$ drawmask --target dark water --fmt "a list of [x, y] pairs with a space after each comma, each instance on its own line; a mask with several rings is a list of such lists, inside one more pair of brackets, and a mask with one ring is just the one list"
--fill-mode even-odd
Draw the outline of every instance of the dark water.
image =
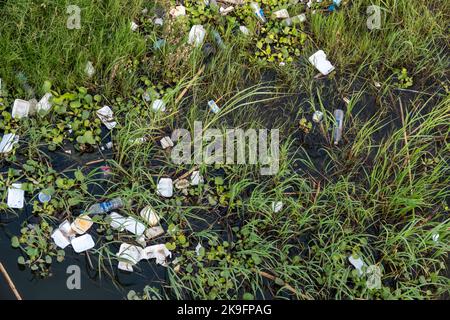
[[[24, 299], [125, 299], [129, 290], [142, 291], [145, 285], [150, 284], [155, 287], [159, 287], [164, 280], [166, 273], [165, 268], [155, 264], [154, 260], [142, 261], [135, 266], [133, 274], [117, 270], [117, 261], [112, 261], [112, 267], [107, 267], [106, 272], [102, 267], [102, 273], [98, 272], [98, 261], [96, 255], [92, 252], [97, 246], [86, 253], [76, 254], [70, 245], [65, 248], [65, 260], [60, 264], [55, 258], [51, 266], [52, 276], [45, 278], [41, 278], [33, 274], [29, 268], [25, 268], [16, 262], [21, 253], [20, 249], [14, 249], [11, 245], [11, 237], [20, 234], [20, 229], [23, 222], [34, 223], [39, 221], [31, 215], [31, 208], [29, 204], [22, 210], [16, 210], [16, 215], [0, 212], [0, 261], [4, 266], [22, 297]], [[71, 156], [61, 152], [52, 153], [51, 163], [53, 168], [59, 172], [69, 169], [74, 169], [90, 161], [105, 158], [110, 158], [111, 154], [103, 154], [99, 152], [81, 155], [73, 151]], [[74, 273], [67, 273], [67, 268], [72, 265], [79, 266], [81, 271], [81, 289], [67, 289], [67, 279]], [[16, 299], [4, 277], [0, 273], [0, 300], [11, 299]], [[109, 249], [114, 253], [118, 252], [119, 244], [112, 244]], [[106, 163], [102, 162], [86, 169], [88, 171]], [[99, 189], [93, 192], [101, 196], [103, 191]], [[95, 232], [88, 231], [97, 241]], [[30, 198], [27, 194], [25, 200], [29, 202]], [[1, 169], [7, 169], [6, 165]]]

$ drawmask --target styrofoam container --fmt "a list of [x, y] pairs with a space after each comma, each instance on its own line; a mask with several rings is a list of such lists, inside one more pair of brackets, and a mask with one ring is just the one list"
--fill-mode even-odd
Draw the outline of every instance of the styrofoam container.
[[112, 219], [111, 220], [110, 226], [114, 229], [116, 229], [123, 230], [125, 226], [126, 220], [128, 218], [126, 218], [119, 214], [115, 212], [113, 212], [108, 216]]
[[29, 101], [24, 100], [20, 99], [16, 99], [14, 102], [12, 112], [12, 118], [16, 118], [18, 119], [23, 118], [28, 116], [31, 110], [31, 105]]
[[91, 235], [87, 234], [83, 234], [85, 235], [71, 239], [71, 244], [73, 248], [76, 253], [80, 253], [88, 250], [94, 248], [95, 244]]
[[132, 217], [127, 217], [124, 224], [124, 228], [128, 231], [136, 235], [142, 235], [145, 231], [146, 227], [143, 223]]
[[90, 216], [86, 215], [82, 215], [82, 216], [77, 217], [71, 225], [71, 228], [77, 233], [81, 235], [85, 233], [92, 227], [93, 223], [92, 219]]
[[164, 197], [168, 198], [173, 196], [173, 183], [172, 179], [168, 178], [161, 178], [158, 183], [157, 188], [157, 194]]
[[52, 233], [51, 237], [57, 246], [62, 249], [66, 248], [67, 246], [71, 244], [71, 243], [68, 237], [58, 228]]
[[319, 72], [324, 75], [327, 75], [332, 72], [335, 68], [327, 59], [327, 57], [323, 50], [319, 50], [311, 56], [309, 58], [309, 62], [314, 65]]
[[9, 189], [8, 187], [8, 192], [7, 203], [8, 207], [16, 209], [22, 209], [24, 206], [24, 197], [25, 191], [21, 188], [23, 184], [19, 183], [14, 183]]

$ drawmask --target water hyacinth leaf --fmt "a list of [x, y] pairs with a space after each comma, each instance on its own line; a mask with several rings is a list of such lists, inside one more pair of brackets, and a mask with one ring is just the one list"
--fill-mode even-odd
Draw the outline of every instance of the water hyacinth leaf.
[[79, 100], [74, 100], [76, 101], [72, 101], [70, 104], [70, 107], [74, 109], [76, 109], [80, 108], [82, 104], [81, 103]]
[[17, 263], [21, 265], [25, 265], [25, 263], [26, 263], [24, 258], [23, 256], [19, 256], [17, 260]]
[[245, 294], [244, 292], [242, 299], [245, 300], [254, 300], [254, 296], [250, 293], [246, 292]]
[[11, 239], [11, 246], [14, 248], [18, 248], [20, 245], [19, 240], [17, 236], [13, 236]]

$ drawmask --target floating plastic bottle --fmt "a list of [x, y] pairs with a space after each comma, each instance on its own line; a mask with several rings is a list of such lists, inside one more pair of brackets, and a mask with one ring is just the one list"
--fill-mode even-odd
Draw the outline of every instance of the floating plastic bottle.
[[342, 139], [343, 123], [344, 118], [344, 114], [343, 110], [339, 109], [336, 109], [334, 112], [335, 121], [334, 134], [334, 144], [337, 145], [340, 141]]
[[212, 112], [217, 114], [220, 110], [220, 109], [214, 100], [210, 100], [209, 102], [208, 100], [208, 105], [210, 109]]
[[302, 23], [306, 21], [306, 15], [304, 14], [299, 14], [299, 15], [289, 18], [284, 19], [282, 22], [285, 26], [290, 26], [294, 24]]
[[263, 23], [266, 23], [267, 21], [266, 19], [263, 11], [262, 8], [261, 9], [258, 3], [252, 2], [250, 5], [250, 6], [253, 10], [258, 19]]
[[111, 200], [106, 202], [98, 203], [93, 205], [88, 209], [88, 213], [93, 214], [99, 214], [108, 212], [123, 207], [123, 202], [121, 198], [115, 198]]

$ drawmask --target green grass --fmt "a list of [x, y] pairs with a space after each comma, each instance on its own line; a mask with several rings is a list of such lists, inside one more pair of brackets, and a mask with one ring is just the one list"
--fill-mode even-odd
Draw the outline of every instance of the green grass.
[[[92, 95], [99, 94], [113, 109], [119, 124], [113, 133], [114, 153], [108, 163], [113, 169], [112, 181], [105, 190], [106, 198], [119, 197], [132, 201], [123, 211], [138, 218], [140, 209], [150, 204], [162, 215], [167, 234], [153, 242], [175, 245], [164, 283], [149, 283], [139, 297], [165, 299], [240, 299], [244, 297], [288, 299], [439, 299], [448, 295], [448, 243], [449, 151], [448, 140], [450, 116], [448, 81], [448, 40], [447, 31], [450, 3], [418, 0], [374, 1], [354, 0], [333, 13], [308, 14], [303, 30], [308, 37], [298, 58], [285, 66], [264, 62], [252, 62], [256, 38], [244, 38], [222, 20], [218, 26], [228, 47], [205, 60], [201, 49], [192, 49], [184, 43], [192, 20], [170, 22], [167, 15], [162, 29], [143, 23], [141, 11], [146, 6], [151, 17], [159, 5], [170, 8], [169, 1], [107, 1], [101, 4], [83, 1], [77, 3], [82, 9], [81, 31], [66, 29], [66, 1], [44, 1], [43, 5], [22, 1], [1, 1], [0, 75], [10, 94], [7, 100], [10, 106], [13, 97], [24, 97], [23, 85], [17, 79], [17, 72], [23, 72], [39, 99], [43, 82], [50, 79], [56, 92], [64, 93], [84, 85]], [[280, 130], [280, 169], [274, 176], [261, 176], [258, 165], [200, 165], [199, 169], [206, 180], [205, 184], [192, 189], [187, 197], [177, 191], [172, 199], [164, 199], [155, 194], [158, 177], [176, 178], [193, 169], [193, 165], [176, 165], [158, 141], [178, 127], [193, 130], [194, 121], [202, 120], [204, 128], [276, 128]], [[113, 279], [116, 266], [114, 243], [136, 240], [125, 234], [110, 230], [106, 221], [98, 221], [105, 228], [94, 253], [98, 258], [95, 267]], [[17, 129], [28, 151], [16, 150], [16, 155], [42, 161], [42, 127], [52, 128], [52, 124], [37, 117], [24, 121]], [[367, 289], [366, 275], [360, 277], [348, 261], [349, 254], [359, 254], [367, 265], [376, 265], [382, 270], [382, 288], [374, 290]], [[323, 49], [337, 70], [327, 78], [315, 79], [316, 72], [306, 59], [318, 49]], [[142, 100], [142, 92], [158, 83], [164, 88], [168, 111], [160, 114], [151, 111], [151, 103]], [[332, 142], [333, 112], [337, 108], [345, 109], [344, 141], [335, 147]], [[366, 7], [373, 4], [383, 7], [381, 30], [368, 31]], [[309, 134], [299, 129], [300, 118], [310, 121], [313, 110], [322, 110], [324, 119], [321, 125], [313, 124]], [[76, 207], [64, 202], [72, 195], [67, 190], [58, 196], [68, 214], [95, 201], [88, 193]], [[413, 81], [413, 87], [399, 90], [394, 69], [406, 68]], [[87, 61], [93, 61], [97, 72], [90, 80], [83, 72]], [[218, 115], [208, 112], [207, 101], [215, 99], [222, 110]], [[168, 44], [161, 50], [151, 49], [153, 41], [164, 37]], [[2, 160], [1, 169], [20, 164], [14, 157]], [[283, 201], [283, 210], [275, 214], [270, 207], [274, 201]], [[141, 24], [139, 32], [132, 32], [129, 25], [133, 19]], [[201, 242], [206, 251], [198, 257], [194, 248]], [[144, 136], [149, 139], [146, 143], [136, 144], [131, 141]], [[4, 189], [12, 182], [2, 177], [0, 187]], [[101, 183], [89, 174], [88, 183]], [[140, 78], [147, 77], [151, 86]], [[439, 233], [439, 241], [432, 240]]]

